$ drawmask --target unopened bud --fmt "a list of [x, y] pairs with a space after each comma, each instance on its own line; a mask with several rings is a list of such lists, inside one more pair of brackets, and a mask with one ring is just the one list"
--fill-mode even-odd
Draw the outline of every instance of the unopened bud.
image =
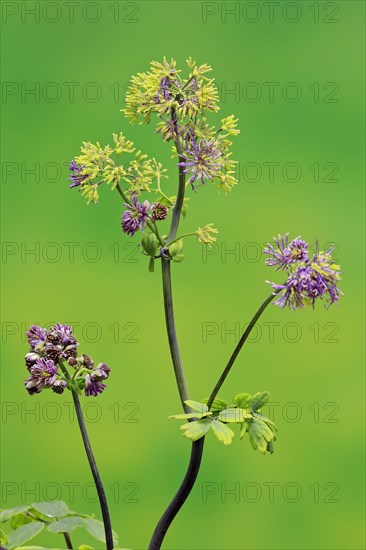
[[157, 251], [158, 246], [158, 242], [156, 237], [155, 234], [151, 233], [145, 233], [142, 239], [142, 245], [144, 250], [149, 256], [154, 257]]

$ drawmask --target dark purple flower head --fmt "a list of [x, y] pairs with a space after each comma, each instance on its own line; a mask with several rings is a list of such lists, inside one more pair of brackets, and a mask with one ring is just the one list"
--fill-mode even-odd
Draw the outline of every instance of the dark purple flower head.
[[92, 358], [86, 354], [84, 354], [79, 358], [80, 364], [89, 369], [92, 369], [94, 366], [94, 362]]
[[289, 243], [289, 233], [287, 233], [283, 236], [279, 235], [274, 239], [275, 245], [273, 245], [268, 243], [263, 252], [269, 256], [266, 260], [266, 264], [269, 266], [276, 266], [276, 270], [281, 269], [286, 269], [295, 262], [308, 262], [308, 243], [298, 237]]
[[68, 363], [71, 367], [76, 368], [79, 364], [78, 359], [75, 357], [73, 356], [69, 358], [67, 362], [68, 362]]
[[55, 344], [60, 344], [63, 346], [67, 346], [71, 344], [77, 345], [77, 340], [73, 334], [73, 330], [71, 326], [64, 324], [57, 323], [49, 329], [48, 337], [47, 338], [52, 340], [53, 338]]
[[54, 393], [61, 394], [63, 393], [67, 385], [65, 381], [60, 379], [59, 379], [54, 382], [54, 383], [51, 387], [51, 388]]
[[47, 332], [46, 329], [40, 327], [33, 324], [32, 324], [26, 334], [28, 341], [32, 348], [34, 349], [41, 344], [43, 344], [46, 339]]
[[101, 382], [100, 380], [92, 379], [92, 375], [88, 374], [87, 374], [85, 378], [85, 395], [88, 396], [97, 396], [104, 391], [106, 385]]
[[219, 145], [214, 139], [209, 140], [203, 139], [197, 140], [195, 136], [191, 133], [186, 141], [184, 152], [180, 155], [184, 160], [177, 165], [185, 168], [184, 173], [191, 173], [190, 182], [193, 188], [197, 179], [200, 185], [204, 184], [207, 179], [211, 180], [221, 173], [222, 163], [218, 162], [222, 155]]
[[164, 205], [159, 202], [154, 203], [151, 208], [152, 214], [152, 220], [155, 221], [160, 221], [166, 219], [168, 215], [169, 209]]
[[56, 363], [60, 360], [63, 355], [63, 353], [61, 345], [55, 345], [51, 343], [46, 343], [42, 350], [42, 354]]
[[31, 366], [35, 364], [38, 358], [39, 360], [40, 356], [40, 355], [34, 352], [30, 352], [25, 355], [25, 363], [28, 369], [29, 370]]
[[76, 358], [77, 356], [77, 347], [78, 343], [74, 345], [69, 345], [64, 348], [62, 356], [67, 360], [72, 357], [72, 358]]
[[[56, 364], [62, 357], [67, 359], [71, 356], [77, 356], [77, 349], [78, 343], [75, 337], [72, 333], [72, 328], [71, 326], [58, 323], [47, 330], [36, 325], [32, 325], [26, 334], [33, 351], [37, 352], [41, 356], [53, 360]], [[32, 356], [28, 355], [25, 360], [30, 361]]]
[[94, 369], [90, 375], [91, 380], [94, 381], [99, 381], [107, 379], [109, 377], [110, 369], [105, 363], [99, 363], [97, 367]]
[[132, 236], [140, 229], [144, 230], [145, 223], [149, 216], [148, 212], [152, 209], [148, 201], [144, 201], [144, 203], [139, 203], [135, 193], [132, 197], [132, 205], [126, 204], [123, 205], [128, 208], [123, 212], [122, 217], [122, 228], [124, 232]]
[[97, 367], [87, 374], [85, 378], [85, 396], [97, 396], [98, 394], [103, 392], [106, 386], [103, 382], [105, 380], [109, 377], [110, 369], [105, 363], [99, 363]]
[[56, 381], [56, 375], [58, 368], [51, 359], [49, 360], [42, 358], [36, 360], [35, 364], [30, 367], [30, 377], [24, 381], [25, 386], [29, 394], [32, 395], [35, 393], [40, 393], [43, 388], [52, 386]]
[[89, 176], [87, 174], [83, 174], [84, 166], [78, 165], [73, 159], [70, 163], [69, 167], [70, 171], [70, 176], [68, 179], [72, 182], [69, 188], [73, 188], [82, 185]]

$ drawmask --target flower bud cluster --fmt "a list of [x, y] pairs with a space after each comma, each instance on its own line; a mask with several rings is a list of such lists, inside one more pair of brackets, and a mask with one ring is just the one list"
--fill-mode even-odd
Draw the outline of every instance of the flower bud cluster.
[[[79, 344], [75, 337], [71, 326], [59, 323], [47, 329], [32, 324], [26, 334], [31, 350], [25, 355], [25, 363], [30, 375], [24, 382], [26, 389], [30, 395], [40, 392], [44, 389], [50, 388], [54, 393], [62, 394], [66, 388], [80, 393], [83, 389], [86, 396], [96, 396], [104, 390], [106, 386], [103, 382], [109, 377], [110, 369], [105, 363], [100, 363], [95, 367], [92, 359], [86, 354], [78, 356], [77, 348]], [[64, 362], [73, 369], [74, 373], [70, 377]]]

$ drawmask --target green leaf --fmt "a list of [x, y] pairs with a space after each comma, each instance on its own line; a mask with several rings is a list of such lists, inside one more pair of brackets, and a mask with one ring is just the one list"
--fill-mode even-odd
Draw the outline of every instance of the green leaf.
[[[87, 518], [85, 520], [86, 525], [86, 529], [92, 537], [97, 540], [105, 543], [105, 535], [104, 524], [100, 521], [95, 519]], [[113, 530], [113, 537], [114, 545], [118, 545], [118, 536]]]
[[272, 430], [276, 432], [277, 430], [276, 426], [275, 426], [274, 422], [267, 417], [258, 412], [253, 414], [254, 417], [259, 419], [265, 422]]
[[249, 404], [252, 411], [256, 411], [269, 401], [270, 396], [269, 392], [264, 391], [266, 392], [259, 392], [252, 396], [252, 397]]
[[[210, 410], [214, 413], [216, 413], [226, 409], [228, 403], [223, 400], [218, 398], [215, 398], [210, 408]], [[208, 400], [209, 399], [205, 399], [201, 402], [207, 404]]]
[[74, 530], [79, 527], [86, 527], [85, 519], [80, 517], [70, 516], [62, 519], [58, 521], [51, 523], [48, 527], [48, 531], [55, 533], [70, 532]]
[[[22, 546], [20, 547], [16, 547], [16, 549], [14, 550], [49, 550], [45, 547], [35, 546]], [[52, 550], [58, 550], [53, 548]]]
[[5, 534], [1, 528], [0, 531], [0, 545], [4, 545], [7, 544], [8, 540]]
[[275, 434], [266, 423], [259, 419], [254, 418], [250, 424], [249, 429], [249, 434], [251, 445], [254, 450], [258, 450], [264, 454], [268, 451], [268, 443], [272, 442], [275, 438]]
[[78, 550], [94, 550], [94, 548], [90, 546], [86, 545], [80, 545], [78, 548]]
[[33, 517], [32, 517], [25, 512], [16, 515], [11, 517], [9, 524], [12, 529], [15, 529], [21, 526], [32, 522], [37, 520]]
[[40, 522], [33, 522], [22, 526], [8, 534], [8, 549], [11, 550], [20, 546], [29, 540], [30, 540], [43, 530], [44, 524]]
[[211, 426], [214, 433], [218, 440], [226, 445], [230, 445], [235, 434], [234, 433], [230, 428], [221, 422], [217, 420], [213, 420], [211, 423]]
[[12, 517], [19, 514], [20, 513], [29, 510], [30, 506], [26, 505], [21, 506], [8, 509], [2, 510], [1, 509], [0, 516], [0, 520], [1, 522], [5, 522], [9, 520]]
[[53, 517], [52, 519], [51, 517], [41, 513], [35, 509], [34, 508], [30, 508], [29, 513], [30, 514], [37, 520], [47, 523], [49, 523], [53, 521]]
[[186, 400], [185, 403], [187, 405], [192, 409], [195, 411], [203, 413], [206, 412], [210, 411], [209, 410], [206, 404], [199, 402], [191, 400]]
[[204, 419], [192, 422], [182, 425], [180, 429], [184, 431], [184, 436], [193, 441], [197, 440], [204, 436], [211, 428], [212, 422], [208, 419]]
[[68, 517], [71, 516], [83, 518], [95, 518], [95, 515], [93, 514], [86, 514], [78, 513], [74, 511], [70, 511], [70, 514], [69, 512]]
[[249, 428], [249, 423], [248, 421], [244, 421], [241, 425], [240, 430], [240, 439], [244, 439], [243, 438], [248, 430]]
[[234, 398], [234, 404], [241, 408], [247, 408], [249, 407], [249, 403], [252, 397], [250, 394], [246, 393], [238, 393]]
[[46, 516], [51, 517], [63, 517], [68, 515], [71, 512], [65, 502], [61, 501], [55, 501], [53, 502], [44, 502], [32, 503], [32, 507], [37, 511]]
[[219, 420], [223, 422], [234, 423], [238, 423], [243, 422], [243, 420], [249, 417], [250, 419], [251, 415], [247, 410], [239, 408], [228, 408], [230, 409], [226, 409], [219, 414], [218, 419]]

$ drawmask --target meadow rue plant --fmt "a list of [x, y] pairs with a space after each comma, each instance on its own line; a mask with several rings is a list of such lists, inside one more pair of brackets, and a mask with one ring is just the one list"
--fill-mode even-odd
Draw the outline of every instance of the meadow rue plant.
[[[208, 398], [198, 401], [190, 399], [179, 349], [174, 319], [171, 276], [171, 262], [179, 263], [184, 260], [184, 240], [194, 235], [205, 246], [211, 246], [217, 239], [218, 231], [212, 222], [179, 235], [178, 230], [182, 215], [186, 214], [189, 188], [196, 192], [199, 187], [212, 183], [227, 194], [236, 184], [235, 171], [236, 161], [231, 159], [232, 138], [238, 135], [237, 122], [233, 114], [222, 118], [216, 127], [208, 119], [219, 112], [218, 92], [214, 80], [206, 75], [212, 70], [208, 64], [198, 65], [190, 57], [187, 61], [188, 71], [184, 76], [174, 60], [167, 61], [164, 57], [162, 62], [151, 62], [150, 70], [133, 75], [126, 97], [126, 107], [122, 110], [131, 123], [148, 124], [156, 122], [155, 129], [166, 143], [173, 143], [173, 154], [178, 173], [178, 188], [175, 196], [163, 188], [162, 180], [167, 178], [166, 171], [154, 158], [149, 159], [129, 143], [121, 132], [118, 138], [114, 133], [114, 147], [84, 143], [81, 156], [76, 157], [70, 164], [72, 187], [76, 187], [92, 202], [96, 202], [98, 188], [104, 182], [117, 189], [123, 200], [122, 231], [132, 237], [140, 232], [142, 253], [150, 257], [149, 271], [154, 271], [155, 260], [161, 260], [164, 305], [168, 338], [174, 371], [181, 402], [184, 412], [170, 417], [187, 421], [181, 427], [182, 435], [192, 442], [191, 456], [185, 477], [175, 496], [158, 522], [149, 545], [149, 550], [159, 549], [170, 525], [187, 498], [196, 480], [201, 462], [205, 436], [210, 432], [225, 445], [230, 445], [235, 434], [232, 428], [238, 424], [240, 439], [247, 433], [252, 447], [264, 454], [273, 453], [277, 430], [273, 422], [261, 413], [261, 409], [269, 400], [269, 392], [259, 392], [254, 395], [239, 393], [230, 405], [217, 396], [250, 333], [268, 304], [295, 309], [314, 306], [317, 299], [324, 300], [328, 306], [337, 301], [342, 294], [337, 286], [340, 268], [332, 260], [332, 249], [321, 253], [316, 245], [315, 255], [309, 255], [309, 244], [300, 237], [290, 241], [288, 233], [274, 239], [274, 244], [268, 244], [264, 250], [267, 265], [286, 273], [286, 281], [279, 283], [269, 282], [273, 291], [257, 311], [241, 337], [219, 379]], [[161, 222], [169, 218], [169, 230], [161, 230]], [[135, 153], [133, 160], [127, 160]]]
[[[70, 163], [70, 187], [77, 190], [91, 203], [98, 203], [101, 186], [116, 190], [121, 200], [121, 228], [125, 235], [141, 239], [141, 253], [147, 257], [149, 271], [154, 272], [156, 261], [161, 265], [164, 308], [167, 333], [174, 373], [183, 412], [169, 417], [185, 421], [181, 428], [182, 435], [191, 442], [191, 453], [186, 473], [178, 490], [158, 522], [148, 546], [149, 550], [160, 549], [167, 531], [192, 490], [200, 468], [206, 435], [210, 432], [220, 442], [229, 447], [235, 435], [235, 424], [240, 438], [249, 439], [252, 448], [265, 455], [273, 453], [277, 434], [276, 425], [261, 412], [269, 399], [269, 392], [239, 393], [228, 403], [217, 396], [256, 323], [269, 304], [294, 309], [314, 307], [316, 300], [323, 300], [328, 307], [339, 300], [342, 293], [337, 287], [341, 269], [332, 261], [332, 250], [310, 254], [308, 243], [300, 237], [290, 241], [288, 233], [279, 236], [264, 249], [266, 264], [277, 272], [285, 272], [284, 280], [277, 283], [267, 281], [271, 286], [271, 293], [258, 309], [243, 333], [214, 387], [205, 399], [194, 400], [190, 398], [180, 353], [175, 325], [171, 273], [172, 263], [181, 263], [185, 258], [184, 241], [192, 236], [205, 246], [211, 246], [217, 239], [218, 231], [212, 221], [203, 220], [202, 226], [178, 233], [181, 220], [187, 212], [189, 195], [195, 199], [190, 201], [194, 205], [202, 187], [214, 183], [219, 191], [230, 192], [237, 183], [235, 176], [236, 161], [231, 159], [232, 138], [238, 135], [237, 119], [232, 115], [222, 118], [213, 127], [211, 120], [220, 110], [217, 88], [213, 78], [206, 76], [212, 70], [208, 64], [198, 65], [189, 57], [185, 75], [176, 65], [176, 61], [165, 59], [161, 62], [152, 62], [149, 70], [133, 76], [126, 97], [126, 106], [122, 111], [132, 124], [155, 124], [155, 130], [173, 149], [173, 159], [177, 172], [177, 191], [172, 191], [172, 184], [162, 182], [167, 179], [167, 170], [154, 158], [149, 158], [133, 145], [123, 133], [113, 134], [113, 146], [84, 142], [78, 155]], [[87, 396], [98, 396], [104, 389], [110, 370], [103, 362], [96, 366], [90, 358], [77, 352], [78, 343], [67, 325], [56, 325], [48, 330], [32, 325], [27, 334], [31, 349], [25, 359], [31, 376], [24, 382], [29, 393], [34, 394], [50, 388], [57, 394], [70, 389], [78, 412], [80, 392]], [[101, 502], [107, 550], [114, 548], [107, 504], [90, 446], [88, 452], [85, 426], [78, 416], [85, 444]]]

